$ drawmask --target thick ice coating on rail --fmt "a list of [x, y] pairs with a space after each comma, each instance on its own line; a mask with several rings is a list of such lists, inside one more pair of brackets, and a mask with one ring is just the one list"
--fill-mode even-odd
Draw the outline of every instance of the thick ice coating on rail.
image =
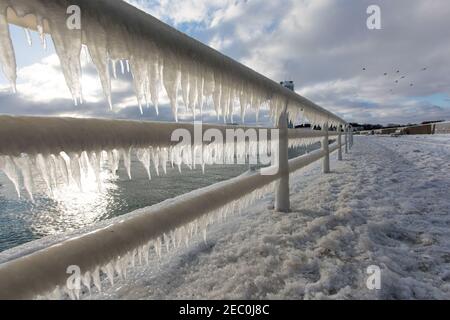
[[[131, 157], [135, 156], [142, 163], [150, 180], [153, 172], [157, 175], [167, 171], [167, 165], [175, 166], [181, 171], [183, 165], [193, 169], [200, 167], [204, 170], [206, 165], [221, 164], [269, 164], [278, 145], [277, 130], [254, 127], [200, 124], [126, 121], [122, 120], [0, 116], [0, 168], [13, 183], [19, 196], [24, 188], [32, 200], [36, 176], [46, 185], [49, 195], [60, 186], [72, 185], [83, 191], [85, 182], [89, 176], [94, 177], [100, 190], [102, 189], [100, 174], [103, 169], [115, 175], [121, 162], [125, 168], [129, 178], [132, 179], [131, 164]], [[289, 133], [289, 143], [291, 147], [303, 146], [320, 141], [323, 137], [323, 132], [309, 129], [291, 129]]]
[[[292, 120], [302, 117], [314, 124], [331, 123], [337, 124], [344, 121], [265, 77], [172, 28], [149, 15], [120, 0], [51, 0], [0, 0], [0, 60], [4, 74], [15, 89], [16, 77], [16, 66], [15, 57], [7, 22], [18, 24], [39, 31], [44, 44], [43, 32], [51, 34], [66, 82], [76, 104], [83, 102], [80, 56], [83, 46], [86, 47], [97, 69], [107, 103], [112, 107], [111, 90], [111, 69], [113, 76], [117, 74], [116, 68], [120, 65], [123, 72], [125, 68], [132, 73], [135, 93], [141, 112], [144, 105], [152, 104], [158, 109], [160, 88], [164, 87], [169, 98], [174, 117], [178, 121], [179, 93], [185, 106], [195, 118], [201, 114], [208, 101], [213, 105], [218, 117], [226, 122], [232, 120], [235, 115], [245, 116], [247, 110], [252, 109], [257, 115], [262, 106], [269, 107], [271, 115], [275, 120], [286, 107]], [[76, 20], [79, 12], [79, 21]]]

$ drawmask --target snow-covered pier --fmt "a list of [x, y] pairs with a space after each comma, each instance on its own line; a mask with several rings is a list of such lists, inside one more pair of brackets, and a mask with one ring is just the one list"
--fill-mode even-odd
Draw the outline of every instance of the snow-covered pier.
[[[101, 293], [92, 295], [93, 299], [366, 299], [450, 299], [450, 234], [448, 230], [450, 222], [449, 207], [450, 173], [450, 135], [433, 136], [379, 137], [355, 137], [355, 144], [351, 153], [338, 163], [336, 154], [331, 160], [332, 170], [328, 175], [321, 174], [321, 164], [317, 163], [299, 171], [291, 181], [291, 212], [279, 214], [269, 209], [275, 199], [270, 195], [249, 208], [239, 215], [211, 227], [206, 243], [200, 241], [171, 255], [162, 258], [159, 263], [138, 269], [128, 279]], [[381, 290], [369, 290], [366, 285], [368, 275], [366, 271], [371, 264], [381, 268]]]

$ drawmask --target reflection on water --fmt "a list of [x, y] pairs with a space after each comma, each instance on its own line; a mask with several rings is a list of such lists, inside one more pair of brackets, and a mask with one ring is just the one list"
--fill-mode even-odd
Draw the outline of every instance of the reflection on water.
[[137, 209], [152, 205], [176, 196], [238, 175], [247, 170], [246, 166], [231, 165], [227, 166], [209, 166], [204, 175], [200, 168], [190, 171], [186, 166], [180, 174], [177, 169], [168, 168], [167, 175], [158, 176], [153, 172], [152, 180], [148, 181], [147, 174], [138, 159], [132, 159], [132, 180], [128, 179], [125, 169], [120, 168], [117, 177], [105, 168], [101, 173], [101, 190], [99, 191], [94, 172], [90, 172], [83, 182], [83, 193], [75, 186], [66, 186], [62, 184], [49, 196], [45, 183], [37, 176], [33, 177], [36, 187], [34, 191], [35, 203], [31, 203], [25, 196], [19, 200], [12, 184], [4, 175], [0, 172], [0, 251], [46, 236], [74, 230], [87, 226], [99, 221], [119, 216]]
[[[46, 185], [37, 175], [33, 177], [36, 187], [34, 191], [35, 204], [25, 199], [18, 199], [12, 183], [0, 172], [0, 252], [27, 242], [47, 236], [74, 230], [91, 225], [96, 222], [119, 216], [140, 208], [152, 205], [199, 188], [232, 178], [246, 171], [249, 167], [240, 165], [214, 166], [207, 166], [204, 175], [200, 168], [191, 171], [186, 166], [181, 174], [175, 169], [169, 168], [167, 174], [159, 177], [152, 171], [152, 181], [148, 180], [145, 170], [137, 159], [132, 159], [132, 180], [129, 180], [124, 168], [120, 168], [117, 177], [104, 168], [101, 173], [102, 188], [99, 192], [94, 172], [90, 172], [83, 182], [83, 192], [79, 191], [77, 187], [61, 187], [49, 197]], [[304, 153], [304, 149], [301, 148], [291, 153], [291, 157]], [[310, 150], [317, 149], [318, 145], [309, 147]]]

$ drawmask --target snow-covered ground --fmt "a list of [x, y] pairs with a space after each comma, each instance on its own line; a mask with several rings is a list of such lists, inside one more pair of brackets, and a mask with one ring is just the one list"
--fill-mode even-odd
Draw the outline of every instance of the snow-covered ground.
[[[407, 299], [450, 298], [450, 135], [441, 136], [369, 137], [355, 137], [355, 146], [343, 162], [337, 162], [334, 155], [332, 162], [333, 173], [326, 175], [320, 174], [320, 162], [300, 171], [293, 179], [291, 191], [292, 212], [288, 214], [274, 212], [268, 208], [274, 202], [271, 196], [250, 208], [246, 212], [223, 223], [214, 225], [209, 231], [206, 243], [201, 239], [180, 250], [165, 255], [160, 261], [153, 256], [149, 267], [137, 267], [124, 281], [120, 281], [101, 294], [94, 294], [91, 298], [140, 299], [344, 299]], [[369, 290], [366, 285], [367, 269], [371, 264], [381, 267], [381, 290]]]

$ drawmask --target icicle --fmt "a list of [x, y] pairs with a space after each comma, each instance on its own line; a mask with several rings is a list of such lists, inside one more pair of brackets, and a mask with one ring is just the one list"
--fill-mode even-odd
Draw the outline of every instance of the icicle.
[[117, 64], [116, 66], [117, 61], [115, 60], [111, 60], [112, 66], [113, 75], [114, 79], [117, 79]]
[[123, 60], [120, 60], [121, 72], [123, 74], [125, 74], [125, 72]]
[[32, 40], [30, 32], [27, 28], [23, 28], [23, 29], [25, 33], [27, 42], [30, 47], [32, 46]]
[[52, 154], [44, 158], [47, 164], [49, 170], [49, 174], [50, 180], [49, 178], [51, 185], [51, 189], [54, 190], [57, 186], [57, 170], [56, 157]]
[[[148, 70], [145, 62], [145, 58], [138, 56], [132, 56], [130, 63], [131, 63], [133, 78], [133, 83], [134, 89], [138, 103], [141, 114], [143, 114], [142, 106], [146, 98], [146, 84], [148, 77], [148, 73], [147, 75]], [[148, 104], [148, 99], [147, 102]]]
[[0, 156], [0, 168], [5, 174], [13, 184], [17, 193], [17, 194], [20, 199], [20, 197], [19, 177], [16, 168], [11, 157], [7, 156]]
[[93, 168], [96, 180], [98, 186], [98, 190], [101, 191], [102, 189], [102, 184], [100, 176], [101, 166], [101, 151], [96, 151], [98, 152], [90, 152], [89, 155], [89, 162], [91, 167]]
[[261, 100], [259, 96], [256, 101], [256, 122], [259, 122], [259, 117], [261, 105]]
[[159, 158], [160, 158], [161, 164], [162, 165], [164, 174], [167, 174], [167, 168], [168, 156], [168, 152], [167, 148], [162, 148], [161, 151]]
[[[113, 108], [111, 94], [111, 81], [109, 65], [109, 61], [107, 41], [107, 33], [99, 22], [94, 20], [90, 26], [86, 31], [86, 43], [89, 49], [89, 55], [97, 70], [103, 90], [103, 92], [107, 100], [109, 106], [112, 111]], [[114, 71], [115, 74], [115, 68]]]
[[147, 244], [143, 246], [143, 257], [146, 265], [150, 264], [149, 263], [149, 245]]
[[205, 70], [204, 73], [204, 89], [203, 87], [205, 97], [212, 97], [215, 90], [215, 80], [214, 75], [212, 72]]
[[16, 92], [17, 69], [16, 62], [15, 54], [12, 42], [6, 17], [6, 9], [4, 6], [7, 4], [0, 4], [0, 48], [0, 61], [4, 75], [9, 82], [12, 88], [13, 92]]
[[49, 192], [52, 194], [52, 188], [50, 180], [49, 170], [47, 166], [47, 162], [42, 154], [38, 154], [35, 158], [35, 162], [38, 170], [46, 185]]
[[139, 265], [141, 265], [142, 267], [143, 263], [143, 248], [142, 246], [138, 248], [137, 252]]
[[130, 253], [128, 253], [121, 259], [122, 271], [123, 277], [126, 281], [128, 273], [128, 269], [130, 265], [131, 258]]
[[189, 103], [189, 109], [192, 110], [194, 120], [195, 120], [196, 114], [196, 106], [198, 102], [198, 78], [196, 68], [197, 67], [193, 66], [190, 71], [189, 84], [189, 89], [190, 87], [189, 94], [189, 100], [188, 105]]
[[248, 103], [248, 88], [243, 83], [242, 88], [242, 92], [241, 92], [239, 97], [240, 101], [241, 115], [241, 120], [244, 124], [245, 120], [245, 114]]
[[157, 115], [159, 115], [159, 111], [158, 107], [159, 103], [160, 77], [161, 79], [160, 73], [160, 69], [158, 63], [154, 62], [151, 66], [152, 66], [150, 73], [150, 91], [153, 105], [154, 105], [156, 112]]
[[41, 44], [44, 50], [47, 50], [47, 42], [43, 27], [42, 25], [43, 25], [42, 21], [40, 22], [38, 22], [37, 28], [40, 38]]
[[161, 237], [158, 237], [154, 244], [155, 252], [158, 256], [160, 260], [162, 256], [161, 247], [162, 249], [162, 244]]
[[138, 159], [143, 165], [147, 173], [149, 180], [151, 180], [150, 165], [150, 150], [147, 148], [143, 149], [139, 149], [136, 151], [136, 155]]
[[199, 101], [200, 117], [202, 118], [203, 116], [204, 98], [205, 78], [204, 80], [203, 76], [200, 81], [199, 92], [199, 93], [198, 97]]
[[83, 191], [81, 180], [81, 170], [82, 172], [81, 165], [81, 160], [78, 154], [74, 153], [69, 154], [70, 160], [70, 165], [71, 169], [72, 177], [75, 181], [80, 191]]
[[152, 155], [152, 159], [157, 176], [159, 176], [159, 172], [160, 158], [159, 156], [160, 152], [159, 148], [157, 149], [152, 148], [151, 155]]
[[64, 152], [61, 152], [58, 158], [57, 158], [59, 170], [63, 178], [66, 185], [70, 185], [70, 159], [68, 155]]
[[90, 176], [89, 175], [89, 173], [90, 163], [88, 153], [85, 151], [84, 151], [81, 153], [80, 160], [81, 173], [86, 177]]
[[83, 284], [88, 290], [89, 294], [91, 294], [91, 276], [90, 272], [87, 272], [81, 277], [81, 281]]
[[127, 174], [130, 180], [131, 180], [131, 158], [130, 154], [131, 152], [131, 148], [127, 150], [122, 149], [121, 152], [123, 156], [124, 165], [126, 169]]
[[108, 158], [110, 166], [111, 172], [115, 175], [116, 175], [119, 167], [120, 158], [120, 154], [118, 150], [114, 149], [108, 153]]
[[53, 22], [57, 22], [49, 25], [52, 26], [51, 33], [56, 52], [60, 60], [60, 63], [65, 79], [76, 105], [78, 100], [82, 103], [81, 76], [81, 65], [80, 56], [82, 44], [81, 30], [71, 30], [64, 27], [59, 27], [64, 23], [65, 25], [65, 17], [59, 16], [54, 18], [59, 20]]
[[133, 268], [135, 268], [136, 264], [136, 259], [137, 251], [135, 248], [135, 251], [134, 249], [130, 255], [130, 259], [132, 269]]
[[163, 241], [166, 247], [166, 252], [169, 253], [170, 251], [170, 237], [165, 234], [167, 233], [164, 233], [163, 236]]
[[151, 96], [150, 87], [150, 81], [151, 83], [150, 74], [150, 67], [148, 66], [145, 74], [143, 74], [144, 78], [143, 85], [143, 90], [144, 98], [147, 109], [151, 108], [150, 107]]
[[33, 193], [33, 181], [30, 160], [28, 156], [24, 154], [23, 153], [20, 157], [14, 158], [14, 162], [21, 172], [24, 181], [24, 185], [27, 192], [32, 202], [34, 202]]
[[220, 106], [221, 111], [223, 118], [225, 124], [228, 116], [228, 110], [230, 99], [230, 88], [228, 85], [226, 82], [225, 87], [222, 88], [222, 96]]
[[124, 272], [122, 262], [122, 260], [119, 256], [119, 259], [118, 257], [113, 265], [116, 272], [118, 276], [122, 281], [124, 277]]
[[221, 102], [223, 98], [222, 95], [222, 90], [223, 90], [222, 86], [221, 75], [216, 73], [214, 75], [214, 90], [212, 96], [217, 118], [218, 121], [220, 119], [221, 111]]
[[164, 61], [164, 66], [163, 70], [164, 74], [164, 85], [168, 95], [172, 109], [173, 114], [177, 123], [178, 121], [178, 107], [177, 96], [180, 80], [180, 73], [176, 65], [177, 60], [173, 57], [168, 57], [167, 55]]
[[92, 279], [95, 286], [99, 292], [103, 292], [102, 291], [100, 276], [100, 269], [101, 268], [97, 267], [92, 274]]
[[102, 267], [102, 270], [106, 275], [108, 279], [109, 280], [111, 285], [114, 285], [114, 268], [111, 262], [109, 263], [105, 265], [107, 266]]
[[181, 71], [180, 82], [181, 86], [182, 96], [183, 102], [187, 109], [188, 107], [189, 109], [189, 98], [190, 80], [190, 76], [186, 63], [184, 63], [184, 67]]

